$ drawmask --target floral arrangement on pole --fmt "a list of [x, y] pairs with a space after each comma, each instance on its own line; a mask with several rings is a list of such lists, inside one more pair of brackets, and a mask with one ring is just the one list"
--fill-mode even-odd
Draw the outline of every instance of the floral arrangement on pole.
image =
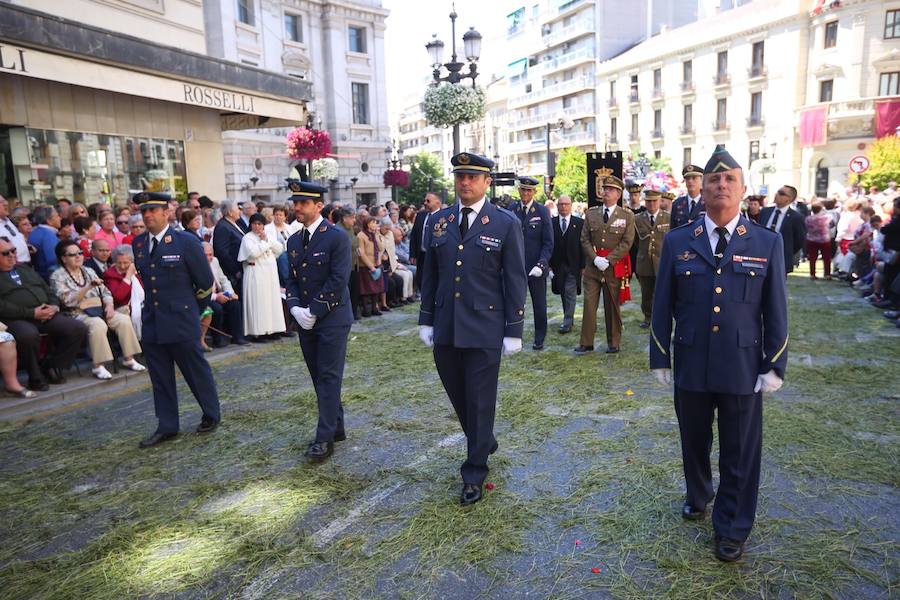
[[333, 158], [327, 157], [312, 161], [312, 176], [314, 179], [327, 180], [338, 178], [338, 162]]
[[409, 172], [401, 169], [387, 169], [383, 175], [383, 182], [386, 188], [387, 187], [395, 186], [403, 188], [408, 188], [410, 181]]
[[427, 121], [432, 125], [443, 128], [479, 120], [485, 115], [485, 93], [481, 87], [471, 87], [460, 84], [443, 83], [428, 88], [424, 97], [424, 110]]
[[331, 140], [327, 131], [314, 129], [303, 127], [298, 127], [289, 132], [286, 139], [287, 151], [290, 158], [296, 160], [315, 160], [325, 158], [327, 154], [331, 152], [332, 146]]

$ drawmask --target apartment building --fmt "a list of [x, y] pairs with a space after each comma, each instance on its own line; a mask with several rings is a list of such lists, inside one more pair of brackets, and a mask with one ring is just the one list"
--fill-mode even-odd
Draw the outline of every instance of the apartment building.
[[[308, 103], [312, 126], [328, 130], [339, 165], [339, 178], [322, 183], [330, 187], [330, 199], [356, 204], [380, 204], [391, 198], [382, 182], [390, 140], [390, 127], [387, 108], [384, 41], [386, 11], [379, 0], [204, 0], [203, 7], [206, 25], [206, 44], [209, 54], [237, 63], [252, 66], [311, 84], [313, 94]], [[260, 122], [255, 128], [224, 134], [227, 196], [239, 200], [279, 200], [288, 196], [283, 181], [296, 165], [285, 155], [284, 138], [289, 129]]]

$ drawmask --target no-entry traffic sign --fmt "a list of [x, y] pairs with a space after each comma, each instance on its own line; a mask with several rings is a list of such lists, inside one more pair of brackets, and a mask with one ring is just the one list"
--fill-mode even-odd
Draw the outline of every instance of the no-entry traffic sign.
[[856, 174], [861, 174], [865, 172], [870, 168], [870, 162], [867, 156], [862, 155], [858, 155], [851, 158], [849, 163], [849, 167], [850, 171]]

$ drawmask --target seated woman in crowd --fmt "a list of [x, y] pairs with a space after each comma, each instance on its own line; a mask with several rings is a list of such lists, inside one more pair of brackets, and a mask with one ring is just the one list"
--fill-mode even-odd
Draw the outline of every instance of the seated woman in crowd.
[[359, 289], [363, 317], [380, 316], [379, 303], [380, 296], [385, 292], [385, 283], [383, 274], [381, 270], [381, 259], [382, 253], [378, 241], [378, 221], [374, 216], [364, 217], [364, 227], [357, 235], [359, 246], [358, 251], [360, 264], [358, 269]]
[[110, 210], [105, 210], [99, 213], [98, 220], [99, 228], [94, 235], [94, 239], [101, 239], [106, 240], [109, 244], [110, 248], [114, 248], [123, 243], [125, 235], [115, 228], [115, 214]]
[[244, 335], [270, 337], [285, 331], [285, 321], [281, 306], [280, 287], [276, 263], [276, 259], [283, 251], [280, 242], [268, 238], [265, 231], [266, 219], [262, 214], [256, 213], [250, 217], [250, 230], [243, 237], [238, 254], [238, 261], [243, 262], [242, 290], [244, 326]]
[[[10, 220], [27, 241], [28, 237], [33, 229], [33, 226], [26, 214], [14, 215]], [[17, 256], [17, 262], [21, 264], [26, 264], [30, 265], [32, 260], [33, 255], [37, 252], [36, 248], [30, 244], [26, 244], [28, 250], [28, 254], [24, 256]]]
[[52, 274], [50, 280], [51, 288], [60, 300], [62, 310], [88, 327], [88, 344], [93, 363], [92, 373], [99, 379], [110, 379], [112, 376], [103, 364], [114, 359], [107, 336], [108, 329], [112, 329], [116, 334], [124, 356], [123, 366], [134, 371], [142, 371], [146, 368], [133, 358], [142, 351], [133, 326], [129, 317], [115, 311], [112, 296], [97, 274], [83, 266], [84, 257], [77, 243], [71, 239], [59, 242], [56, 248], [56, 257], [61, 265]]
[[136, 274], [133, 251], [130, 245], [124, 244], [113, 249], [111, 258], [112, 266], [103, 274], [103, 279], [112, 296], [115, 310], [130, 317], [138, 340], [141, 338], [141, 311], [145, 294], [141, 283]]
[[0, 322], [0, 374], [2, 374], [5, 390], [9, 393], [27, 399], [34, 398], [37, 394], [21, 385], [16, 376], [17, 368], [17, 355], [15, 339], [12, 334], [8, 333], [5, 325]]
[[832, 249], [830, 231], [832, 220], [830, 214], [825, 209], [821, 202], [815, 201], [812, 205], [812, 213], [805, 220], [807, 230], [806, 243], [806, 251], [809, 262], [810, 278], [816, 280], [816, 262], [819, 254], [821, 254], [823, 265], [823, 275], [826, 280], [831, 280], [831, 267]]

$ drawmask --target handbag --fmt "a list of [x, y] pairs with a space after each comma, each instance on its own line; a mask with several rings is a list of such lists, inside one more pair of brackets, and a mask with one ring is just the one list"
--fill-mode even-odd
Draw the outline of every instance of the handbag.
[[382, 270], [380, 266], [373, 271], [370, 271], [370, 275], [373, 281], [377, 281], [381, 278], [382, 272]]
[[79, 304], [78, 308], [88, 316], [102, 318], [104, 314], [101, 298], [96, 297], [84, 298]]

